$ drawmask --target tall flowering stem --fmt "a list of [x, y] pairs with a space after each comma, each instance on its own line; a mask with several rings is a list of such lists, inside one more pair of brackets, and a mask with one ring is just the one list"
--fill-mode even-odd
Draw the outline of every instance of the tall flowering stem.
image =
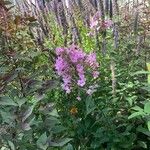
[[[56, 48], [56, 53], [57, 57], [55, 63], [55, 68], [57, 73], [62, 79], [63, 83], [62, 84], [62, 88], [67, 92], [65, 93], [70, 93], [73, 89], [77, 87], [84, 88], [86, 89], [87, 82], [89, 74], [90, 72], [90, 76], [94, 79], [96, 79], [99, 77], [99, 73], [98, 68], [99, 70], [99, 64], [96, 59], [96, 54], [94, 53], [86, 54], [82, 49], [75, 45], [71, 45], [70, 47], [66, 47]], [[94, 88], [93, 92], [95, 90]], [[88, 88], [87, 91], [89, 90]], [[90, 94], [92, 93], [91, 91]]]

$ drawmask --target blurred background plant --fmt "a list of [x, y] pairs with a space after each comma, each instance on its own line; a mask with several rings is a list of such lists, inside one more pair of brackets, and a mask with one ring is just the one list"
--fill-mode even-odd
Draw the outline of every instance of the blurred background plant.
[[[150, 74], [150, 40], [150, 0], [134, 0], [130, 1], [112, 0], [49, 0], [21, 1], [17, 0], [11, 1], [1, 0], [0, 3], [0, 97], [0, 146], [1, 150], [63, 150], [123, 150], [135, 150], [150, 149], [150, 82], [149, 78]], [[99, 71], [100, 75], [96, 80], [87, 77], [87, 83], [96, 82], [96, 90], [92, 95], [88, 95], [82, 88], [80, 90], [75, 87], [69, 95], [61, 87], [62, 79], [58, 76], [54, 66], [57, 56], [54, 50], [59, 47], [68, 47], [72, 44], [78, 45], [88, 54], [92, 52], [96, 52], [97, 60], [100, 65]]]

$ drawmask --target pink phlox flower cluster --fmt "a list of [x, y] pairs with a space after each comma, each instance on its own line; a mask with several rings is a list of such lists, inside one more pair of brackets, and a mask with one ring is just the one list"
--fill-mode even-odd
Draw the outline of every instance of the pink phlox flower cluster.
[[85, 55], [86, 54], [81, 51], [77, 49], [73, 50], [70, 50], [69, 55], [70, 58], [73, 63], [76, 63], [81, 60], [82, 61], [84, 59]]
[[91, 29], [95, 28], [98, 24], [98, 20], [94, 20], [93, 17], [90, 22], [90, 27]]
[[92, 73], [94, 79], [98, 78], [99, 76], [99, 71], [93, 71], [93, 75]]
[[94, 16], [90, 18], [90, 28], [92, 29], [97, 28], [99, 21], [99, 20], [101, 16], [101, 15], [100, 11], [97, 11]]
[[97, 62], [95, 53], [86, 54], [83, 50], [74, 45], [69, 46], [71, 47], [65, 48], [56, 48], [56, 52], [57, 58], [55, 63], [55, 67], [57, 74], [61, 77], [63, 82], [62, 87], [66, 92], [66, 93], [70, 93], [74, 83], [80, 87], [81, 87], [85, 86], [86, 82], [86, 71], [85, 73], [86, 67], [91, 69], [89, 70], [92, 72], [93, 78], [98, 78], [99, 74], [98, 69], [99, 65]]
[[102, 25], [102, 27], [106, 29], [112, 27], [113, 23], [112, 20], [105, 20]]
[[68, 93], [70, 93], [70, 86], [69, 86], [71, 83], [71, 76], [69, 74], [70, 69], [69, 71], [69, 69], [70, 67], [67, 61], [63, 58], [59, 56], [56, 60], [55, 67], [56, 70], [59, 76], [62, 76], [63, 80], [63, 83], [62, 88]]
[[87, 55], [86, 59], [86, 63], [90, 65], [90, 67], [94, 68], [94, 69], [100, 66], [99, 65], [97, 62], [96, 58], [96, 54], [94, 53], [89, 53], [91, 54]]
[[58, 56], [62, 54], [65, 50], [64, 48], [56, 48], [56, 55]]
[[60, 75], [60, 76], [65, 74], [66, 72], [69, 68], [68, 64], [66, 60], [59, 56], [56, 60], [55, 67], [57, 71], [58, 75]]
[[84, 68], [81, 64], [77, 64], [76, 69], [78, 73], [79, 79], [77, 82], [78, 85], [82, 87], [85, 85], [86, 81], [86, 79], [84, 73]]
[[71, 82], [71, 76], [67, 75], [65, 77], [65, 75], [61, 77], [63, 77], [63, 81], [62, 88], [67, 92], [65, 93], [70, 93], [71, 91], [71, 86], [70, 88]]
[[112, 27], [113, 23], [112, 20], [106, 19], [108, 20], [102, 21], [101, 16], [101, 12], [98, 11], [94, 14], [96, 15], [93, 15], [90, 19], [90, 28], [91, 30], [89, 34], [88, 33], [89, 37], [91, 34], [91, 36], [94, 35], [96, 29], [97, 32], [99, 29], [103, 29], [101, 30], [106, 29], [107, 29], [111, 27]]
[[96, 59], [96, 54], [95, 53], [91, 53], [87, 56], [86, 61], [86, 62], [93, 70], [92, 74], [94, 79], [98, 78], [99, 74], [99, 70], [98, 72], [97, 70], [99, 66], [99, 64]]

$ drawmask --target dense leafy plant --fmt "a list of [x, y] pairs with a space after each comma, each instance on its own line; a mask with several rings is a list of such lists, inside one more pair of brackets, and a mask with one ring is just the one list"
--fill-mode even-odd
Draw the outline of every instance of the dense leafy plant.
[[[4, 17], [0, 19], [0, 84], [0, 145], [2, 150], [104, 150], [135, 150], [150, 149], [150, 88], [149, 77], [150, 73], [149, 64], [150, 59], [148, 34], [149, 22], [146, 21], [149, 14], [149, 1], [138, 6], [144, 8], [141, 13], [137, 12], [133, 15], [124, 5], [120, 10], [117, 1], [113, 1], [114, 9], [112, 6], [112, 0], [105, 4], [105, 9], [102, 7], [103, 1], [94, 3], [83, 1], [79, 4], [73, 1], [69, 9], [63, 6], [60, 1], [56, 7], [55, 1], [51, 1], [50, 6], [51, 10], [39, 4], [34, 6], [36, 12], [30, 13], [30, 7], [27, 1], [24, 1], [23, 6], [25, 6], [24, 15], [19, 13], [15, 14], [9, 10], [13, 7], [8, 7], [10, 3], [6, 1], [0, 2], [0, 14]], [[119, 12], [122, 9], [128, 13]], [[86, 18], [86, 13], [90, 16]], [[45, 5], [50, 3], [46, 1]]]

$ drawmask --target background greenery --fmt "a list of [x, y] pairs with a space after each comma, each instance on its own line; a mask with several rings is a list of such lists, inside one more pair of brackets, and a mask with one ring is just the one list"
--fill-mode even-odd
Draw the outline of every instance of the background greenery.
[[[66, 13], [67, 9], [59, 2], [60, 6], [57, 10], [44, 7], [35, 7], [34, 12], [30, 13], [31, 6], [24, 0], [25, 9], [23, 13], [21, 5], [17, 4], [15, 9], [9, 1], [1, 1], [0, 6], [0, 44], [0, 120], [0, 146], [1, 150], [135, 150], [150, 149], [150, 40], [150, 23], [149, 19], [150, 15], [150, 1], [148, 0], [137, 2], [133, 1], [123, 4], [118, 1], [97, 1], [97, 5], [105, 7], [99, 7], [89, 3], [91, 1], [86, 1], [82, 0], [82, 4], [78, 5], [72, 0], [71, 13]], [[98, 61], [100, 64], [100, 76], [96, 82], [98, 85], [97, 91], [90, 97], [80, 89], [81, 101], [76, 100], [79, 90], [74, 90], [71, 94], [67, 94], [60, 88], [61, 80], [57, 75], [54, 68], [55, 58], [55, 48], [62, 46], [68, 46], [73, 42], [81, 47], [88, 53], [94, 50], [97, 55]], [[98, 10], [102, 12], [102, 19], [110, 18], [113, 22], [113, 27], [109, 29], [96, 31], [93, 37], [88, 35], [90, 28], [84, 14], [93, 14]], [[44, 4], [48, 6], [49, 0]]]

